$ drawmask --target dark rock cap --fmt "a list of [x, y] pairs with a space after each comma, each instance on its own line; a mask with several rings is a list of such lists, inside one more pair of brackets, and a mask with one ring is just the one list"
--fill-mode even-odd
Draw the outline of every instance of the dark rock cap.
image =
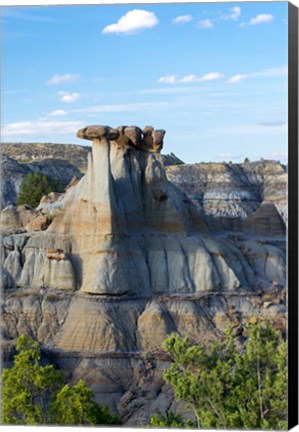
[[115, 129], [108, 126], [99, 125], [95, 126], [88, 126], [82, 129], [77, 132], [77, 137], [90, 140], [100, 139], [104, 138], [111, 141], [116, 141], [119, 146], [128, 147], [132, 146], [144, 152], [160, 152], [163, 146], [163, 141], [166, 131], [162, 129], [155, 130], [152, 126], [145, 126], [143, 130], [136, 126], [119, 126]]
[[77, 133], [77, 137], [80, 138], [90, 140], [105, 138], [109, 140], [114, 140], [118, 138], [120, 133], [119, 132], [119, 131], [108, 126], [104, 126], [100, 125], [98, 126], [88, 126], [84, 128], [79, 130]]

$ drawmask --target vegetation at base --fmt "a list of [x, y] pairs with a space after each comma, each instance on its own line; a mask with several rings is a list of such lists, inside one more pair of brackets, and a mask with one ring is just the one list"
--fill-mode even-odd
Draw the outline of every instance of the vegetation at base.
[[17, 353], [14, 358], [14, 366], [10, 369], [4, 369], [2, 375], [2, 424], [21, 425], [114, 425], [121, 424], [119, 419], [111, 415], [106, 407], [101, 407], [93, 400], [93, 393], [82, 380], [72, 386], [64, 383], [62, 373], [50, 365], [41, 365], [41, 350], [39, 344], [26, 335], [22, 335], [17, 340]]
[[[262, 323], [254, 317], [247, 325], [248, 337], [242, 347], [238, 349], [231, 327], [227, 329], [223, 340], [216, 340], [208, 347], [204, 345], [191, 345], [187, 337], [181, 338], [176, 334], [172, 334], [164, 341], [164, 347], [171, 357], [172, 361], [170, 368], [164, 372], [164, 380], [173, 387], [175, 399], [185, 401], [188, 408], [193, 410], [197, 423], [196, 428], [231, 429], [287, 429], [287, 370], [286, 343], [279, 332], [274, 331], [269, 322]], [[161, 416], [154, 416], [151, 420], [151, 426], [168, 427], [181, 427], [181, 418], [170, 413], [165, 417]]]
[[62, 192], [62, 187], [60, 182], [57, 178], [53, 178], [39, 172], [30, 172], [22, 181], [20, 187], [20, 191], [18, 197], [18, 205], [26, 204], [34, 208], [38, 206], [42, 197], [47, 194], [51, 192]]
[[159, 412], [155, 415], [151, 417], [150, 422], [150, 426], [152, 426], [156, 428], [196, 428], [196, 426], [195, 422], [190, 421], [184, 422], [181, 416], [170, 411], [163, 415]]

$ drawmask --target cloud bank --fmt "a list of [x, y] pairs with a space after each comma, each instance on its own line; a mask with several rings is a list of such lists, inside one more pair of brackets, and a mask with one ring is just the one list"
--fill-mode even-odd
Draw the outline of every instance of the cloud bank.
[[1, 131], [1, 135], [5, 138], [16, 137], [16, 138], [25, 136], [38, 135], [53, 135], [53, 131], [56, 134], [66, 134], [70, 133], [75, 134], [77, 130], [84, 124], [80, 121], [49, 121], [39, 120], [34, 122], [29, 121], [27, 122], [20, 122], [10, 123], [5, 126]]

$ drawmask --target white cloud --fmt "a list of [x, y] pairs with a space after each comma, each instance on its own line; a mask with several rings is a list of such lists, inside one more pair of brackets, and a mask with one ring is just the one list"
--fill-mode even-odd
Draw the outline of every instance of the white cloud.
[[109, 25], [104, 28], [102, 32], [104, 34], [109, 34], [113, 33], [122, 34], [135, 34], [142, 30], [152, 28], [158, 24], [158, 19], [153, 12], [149, 12], [144, 10], [135, 9], [128, 12], [119, 19], [117, 23]]
[[241, 16], [241, 8], [239, 7], [233, 7], [231, 11], [232, 11], [231, 16], [230, 14], [230, 19], [236, 20], [237, 19]]
[[236, 74], [226, 81], [228, 83], [237, 83], [245, 79], [252, 77], [273, 77], [278, 76], [287, 75], [288, 71], [288, 70], [287, 66], [282, 66], [280, 67], [279, 67], [267, 69], [257, 72], [245, 74]]
[[193, 74], [187, 75], [180, 78], [174, 75], [169, 75], [163, 76], [157, 81], [160, 83], [168, 84], [187, 83], [204, 82], [222, 78], [224, 74], [217, 72], [211, 72], [199, 77]]
[[172, 20], [172, 23], [175, 24], [184, 24], [189, 22], [193, 20], [193, 18], [192, 16], [188, 14], [189, 15], [182, 15], [178, 16]]
[[57, 109], [59, 110], [55, 110], [50, 113], [51, 116], [62, 116], [67, 115], [67, 112], [66, 111], [62, 109]]
[[58, 92], [58, 94], [60, 97], [60, 101], [67, 103], [73, 103], [77, 101], [80, 97], [80, 94], [75, 92], [74, 93], [70, 93], [63, 91]]
[[249, 76], [248, 74], [237, 74], [233, 76], [226, 82], [229, 83], [237, 83], [241, 81]]
[[229, 15], [225, 15], [221, 16], [221, 19], [228, 20], [237, 20], [241, 15], [241, 8], [237, 6], [231, 9], [231, 14]]
[[182, 78], [177, 81], [178, 82], [184, 83], [188, 83], [197, 82], [198, 78], [194, 74], [190, 74], [190, 75], [182, 77]]
[[173, 84], [178, 82], [177, 79], [178, 78], [174, 75], [168, 75], [164, 76], [161, 76], [163, 77], [159, 78], [158, 82], [161, 83], [169, 84]]
[[197, 23], [197, 27], [203, 29], [208, 29], [213, 28], [213, 24], [211, 20], [209, 19], [205, 19], [207, 20], [202, 20]]
[[202, 77], [198, 79], [199, 82], [204, 81], [209, 81], [221, 78], [225, 75], [224, 74], [216, 72], [213, 72], [206, 74], [202, 76]]
[[62, 75], [55, 75], [49, 80], [47, 82], [48, 85], [54, 85], [64, 83], [71, 83], [75, 81], [79, 78], [80, 75], [78, 74], [66, 74]]
[[274, 19], [273, 15], [269, 14], [260, 14], [253, 18], [249, 21], [250, 26], [251, 25], [255, 25], [265, 23], [271, 23]]
[[1, 135], [5, 138], [6, 137], [12, 137], [21, 138], [22, 136], [39, 135], [39, 134], [46, 135], [60, 134], [73, 133], [75, 134], [78, 129], [84, 125], [81, 121], [66, 121], [62, 122], [58, 121], [51, 121], [39, 120], [34, 122], [29, 121], [27, 122], [20, 122], [10, 123], [5, 126], [1, 131]]

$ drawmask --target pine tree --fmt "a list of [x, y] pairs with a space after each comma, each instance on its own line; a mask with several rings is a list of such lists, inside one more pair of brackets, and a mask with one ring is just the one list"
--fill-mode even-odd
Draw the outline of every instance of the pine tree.
[[287, 381], [286, 344], [283, 340], [281, 335], [272, 328], [269, 322], [263, 324], [254, 318], [248, 325], [248, 337], [240, 353], [231, 328], [227, 329], [223, 340], [214, 341], [210, 347], [202, 345], [190, 345], [188, 337], [181, 338], [176, 334], [170, 335], [165, 341], [164, 345], [172, 360], [171, 366], [164, 374], [165, 381], [172, 385], [176, 400], [184, 400], [193, 411], [197, 420], [197, 428], [246, 429], [287, 429]]
[[59, 192], [62, 190], [60, 181], [56, 178], [52, 178], [45, 175], [39, 172], [30, 172], [23, 180], [20, 186], [20, 191], [18, 197], [18, 205], [26, 204], [32, 207], [37, 207], [42, 197], [47, 194], [51, 192]]

